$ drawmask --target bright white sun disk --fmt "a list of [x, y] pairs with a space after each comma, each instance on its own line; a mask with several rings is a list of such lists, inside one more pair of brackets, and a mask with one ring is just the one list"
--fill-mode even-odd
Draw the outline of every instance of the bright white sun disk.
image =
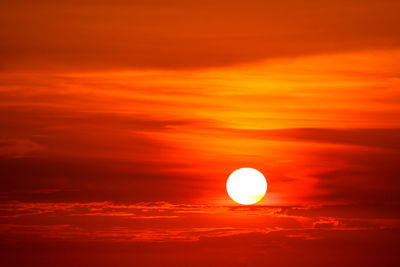
[[227, 191], [230, 197], [237, 203], [246, 205], [253, 204], [259, 201], [263, 198], [266, 193], [267, 189], [267, 183], [265, 178], [262, 173], [255, 169], [251, 168], [240, 168], [232, 173], [229, 177], [226, 184]]

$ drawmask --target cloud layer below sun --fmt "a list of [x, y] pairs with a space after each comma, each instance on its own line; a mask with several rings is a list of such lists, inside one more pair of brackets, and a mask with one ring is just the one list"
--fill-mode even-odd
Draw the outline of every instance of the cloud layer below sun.
[[[346, 258], [347, 262], [358, 264], [378, 260], [375, 255], [381, 255], [382, 251], [374, 246], [374, 242], [394, 242], [399, 236], [399, 217], [379, 208], [370, 208], [367, 212], [361, 213], [359, 207], [342, 205], [338, 206], [227, 206], [182, 204], [176, 205], [165, 202], [124, 205], [107, 202], [85, 203], [20, 203], [16, 202], [0, 205], [1, 237], [6, 252], [16, 253], [14, 249], [23, 250], [25, 259], [13, 259], [12, 264], [20, 264], [34, 256], [35, 263], [46, 264], [57, 262], [57, 256], [64, 250], [69, 251], [70, 258], [57, 265], [68, 266], [75, 260], [94, 262], [100, 266], [107, 266], [112, 262], [125, 266], [133, 263], [148, 264], [176, 264], [177, 259], [184, 255], [188, 256], [187, 260], [197, 267], [211, 261], [215, 264], [245, 264], [260, 265], [267, 257], [272, 265], [284, 265], [294, 260], [302, 264], [317, 262], [328, 256], [325, 249], [317, 258], [313, 256], [319, 246], [335, 248], [335, 252]], [[389, 256], [384, 262], [395, 260], [390, 255], [394, 252], [392, 247], [384, 247]], [[299, 254], [294, 251], [301, 251], [306, 254], [298, 259]], [[358, 259], [367, 251], [369, 256]], [[291, 256], [284, 258], [284, 254], [292, 252]], [[205, 257], [200, 257], [199, 251], [203, 251]], [[213, 255], [217, 249], [221, 255]], [[233, 252], [233, 257], [224, 257]], [[92, 258], [93, 252], [99, 256]], [[353, 238], [357, 242], [348, 242]]]

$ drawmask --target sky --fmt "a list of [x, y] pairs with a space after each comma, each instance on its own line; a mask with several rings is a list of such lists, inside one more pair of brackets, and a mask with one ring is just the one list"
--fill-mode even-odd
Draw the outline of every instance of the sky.
[[[400, 237], [400, 26], [398, 1], [258, 1], [128, 0], [38, 1], [1, 1], [0, 37], [0, 261], [6, 266], [245, 266], [396, 266]], [[256, 168], [264, 174], [268, 183], [268, 192], [261, 202], [251, 206], [240, 205], [231, 200], [226, 191], [226, 181], [232, 171], [242, 167]]]

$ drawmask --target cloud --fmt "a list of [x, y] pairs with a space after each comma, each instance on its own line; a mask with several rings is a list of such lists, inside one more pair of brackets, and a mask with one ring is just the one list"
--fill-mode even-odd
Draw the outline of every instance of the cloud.
[[23, 158], [28, 157], [34, 153], [36, 151], [43, 149], [43, 147], [37, 143], [27, 139], [0, 139], [0, 157], [13, 158]]
[[390, 0], [375, 2], [345, 1], [309, 1], [300, 4], [292, 0], [282, 1], [278, 3], [255, 1], [240, 2], [214, 1], [169, 1], [168, 4], [162, 1], [115, 1], [111, 4], [105, 1], [96, 2], [88, 1], [63, 1], [56, 4], [48, 1], [39, 1], [34, 5], [27, 1], [3, 1], [1, 5], [5, 13], [1, 18], [3, 42], [0, 47], [1, 66], [4, 71], [17, 70], [102, 70], [155, 68], [176, 69], [222, 66], [267, 59], [295, 57], [319, 53], [398, 47], [400, 42], [397, 15], [398, 2]]
[[[264, 266], [266, 262], [273, 266], [288, 266], [294, 263], [303, 266], [318, 265], [333, 266], [349, 264], [354, 265], [377, 265], [382, 264], [393, 265], [397, 262], [395, 245], [399, 237], [399, 232], [394, 230], [385, 230], [335, 231], [319, 229], [299, 232], [293, 231], [272, 232], [264, 234], [252, 233], [201, 239], [195, 242], [111, 242], [107, 240], [65, 241], [51, 239], [38, 241], [39, 240], [19, 239], [26, 241], [25, 245], [7, 243], [7, 247], [1, 252], [5, 262], [18, 266], [22, 266], [28, 262], [32, 265], [37, 266], [54, 263], [60, 266], [70, 266], [77, 262], [89, 265], [104, 266], [116, 265], [120, 266], [145, 265], [156, 265], [173, 266], [185, 264], [192, 266], [218, 265], [241, 266], [245, 265], [256, 266]], [[23, 253], [25, 257], [14, 257]], [[65, 260], [59, 260], [65, 256]]]
[[[383, 205], [396, 201], [398, 187], [394, 178], [398, 172], [395, 162], [398, 158], [399, 140], [397, 93], [398, 81], [397, 50], [382, 51], [322, 55], [260, 63], [249, 66], [202, 70], [141, 70], [122, 72], [60, 73], [51, 75], [36, 73], [9, 73], [0, 76], [0, 112], [8, 115], [0, 117], [1, 139], [12, 155], [0, 159], [2, 189], [0, 193], [2, 201], [75, 202], [112, 201], [126, 203], [145, 201], [168, 201], [174, 203], [230, 203], [224, 187], [228, 174], [239, 166], [252, 166], [265, 172], [269, 183], [268, 195], [263, 203], [302, 205], [310, 201], [333, 204], [354, 203]], [[17, 157], [15, 140], [27, 140], [41, 147], [22, 157]], [[35, 146], [25, 143], [23, 149], [28, 150]]]
[[[99, 265], [112, 262], [124, 266], [132, 264], [148, 264], [156, 258], [175, 266], [184, 254], [186, 261], [195, 264], [216, 263], [229, 263], [233, 265], [243, 262], [261, 266], [266, 260], [277, 266], [281, 264], [286, 265], [294, 261], [306, 264], [322, 262], [333, 251], [346, 259], [341, 258], [334, 264], [345, 262], [382, 262], [382, 256], [389, 252], [389, 256], [384, 258], [388, 263], [392, 262], [393, 247], [389, 245], [384, 250], [376, 244], [394, 244], [399, 236], [400, 221], [391, 217], [379, 218], [373, 217], [359, 218], [359, 207], [346, 205], [334, 210], [328, 206], [233, 206], [174, 204], [166, 202], [146, 202], [131, 204], [119, 204], [110, 202], [74, 203], [44, 203], [10, 202], [0, 204], [0, 246], [5, 247], [1, 252], [6, 260], [17, 266], [28, 260], [33, 265], [51, 262], [64, 255], [65, 251], [80, 262], [87, 261], [92, 264], [100, 258]], [[12, 257], [17, 252], [25, 257]], [[368, 259], [365, 259], [364, 251], [369, 251]], [[66, 267], [70, 258], [66, 256]]]
[[299, 128], [295, 129], [262, 130], [238, 130], [239, 134], [241, 132], [261, 139], [305, 142], [309, 142], [331, 144], [336, 144], [361, 146], [394, 150], [400, 150], [400, 129], [378, 129], [380, 128], [371, 129], [366, 128], [360, 129], [340, 129], [318, 128]]
[[400, 156], [399, 151], [371, 151], [367, 152], [352, 150], [354, 151], [344, 149], [343, 151], [337, 151], [333, 154], [321, 152], [320, 157], [325, 159], [343, 163], [332, 169], [318, 172], [315, 175], [317, 181], [316, 186], [317, 192], [314, 199], [337, 202], [338, 201], [348, 201], [365, 205], [397, 205], [400, 200], [397, 193], [400, 188], [397, 180], [400, 170], [397, 163]]

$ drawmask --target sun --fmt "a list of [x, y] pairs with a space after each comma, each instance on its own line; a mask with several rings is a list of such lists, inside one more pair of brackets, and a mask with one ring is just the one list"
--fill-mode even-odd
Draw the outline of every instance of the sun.
[[266, 193], [267, 189], [267, 183], [265, 178], [263, 174], [257, 170], [252, 168], [240, 168], [231, 173], [227, 181], [226, 185], [227, 191], [230, 197], [236, 202], [240, 204], [247, 205], [253, 204], [259, 201], [263, 198]]

